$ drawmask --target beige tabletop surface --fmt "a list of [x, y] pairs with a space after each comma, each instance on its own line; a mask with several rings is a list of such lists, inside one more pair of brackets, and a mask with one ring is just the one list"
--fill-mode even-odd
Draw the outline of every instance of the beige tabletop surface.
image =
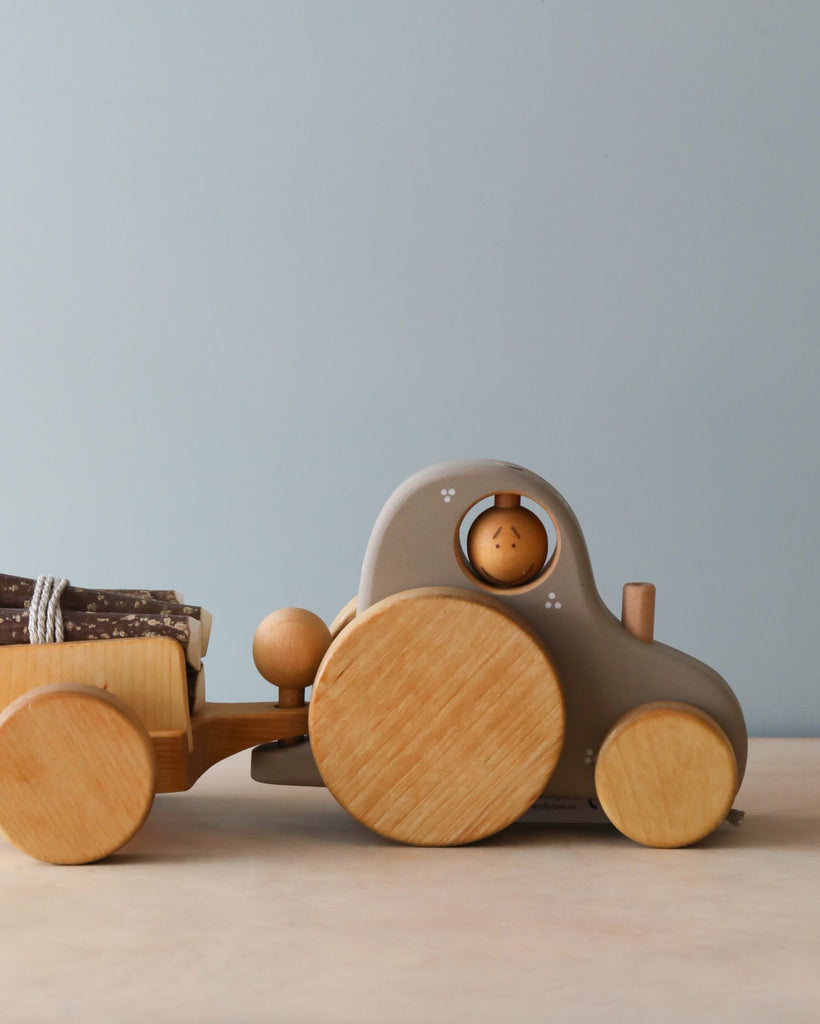
[[188, 793], [158, 797], [145, 827], [125, 849], [102, 864], [62, 868], [33, 861], [0, 839], [0, 1020], [7, 1022], [257, 1022], [573, 1022], [820, 1021], [820, 739], [752, 740], [748, 772], [736, 803], [747, 815], [739, 829], [725, 825], [695, 848], [669, 851], [642, 849], [604, 825], [518, 825], [471, 848], [407, 849], [370, 833], [343, 812], [326, 791], [266, 786], [251, 781], [247, 751], [215, 767]]

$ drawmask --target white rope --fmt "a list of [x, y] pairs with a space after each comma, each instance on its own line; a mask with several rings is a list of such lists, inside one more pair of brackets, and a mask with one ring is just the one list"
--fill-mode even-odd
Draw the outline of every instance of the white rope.
[[28, 627], [30, 644], [62, 642], [64, 637], [63, 617], [60, 605], [60, 599], [69, 582], [66, 578], [41, 575], [37, 578], [29, 608], [29, 618]]

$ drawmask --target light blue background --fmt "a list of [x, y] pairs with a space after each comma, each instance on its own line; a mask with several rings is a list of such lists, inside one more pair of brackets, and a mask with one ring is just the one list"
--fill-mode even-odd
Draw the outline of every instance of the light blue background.
[[249, 647], [257, 620], [282, 604], [308, 606], [329, 620], [356, 590], [363, 549], [378, 510], [397, 484], [424, 465], [456, 457], [491, 456], [522, 463], [549, 479], [571, 503], [585, 532], [602, 597], [617, 612], [624, 580], [649, 579], [658, 585], [656, 636], [715, 666], [737, 690], [753, 734], [820, 734], [818, 591], [818, 326], [820, 310], [820, 6], [808, 3], [264, 3], [0, 4], [0, 325], [3, 441], [0, 450], [0, 571], [61, 573], [80, 586], [174, 587], [215, 613], [207, 686], [215, 699], [270, 699], [274, 693], [254, 672]]

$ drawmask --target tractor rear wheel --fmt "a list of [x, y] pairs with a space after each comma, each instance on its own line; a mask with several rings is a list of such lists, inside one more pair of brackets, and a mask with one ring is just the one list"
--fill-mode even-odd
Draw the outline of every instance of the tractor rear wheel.
[[498, 602], [475, 592], [449, 588], [424, 588], [389, 596], [355, 617], [337, 637], [319, 668], [310, 705], [309, 731], [313, 753], [323, 780], [339, 803], [365, 825], [383, 835], [408, 844], [428, 846], [461, 845], [489, 836], [516, 820], [541, 794], [557, 763], [564, 737], [564, 705], [557, 674], [547, 652], [532, 630]]

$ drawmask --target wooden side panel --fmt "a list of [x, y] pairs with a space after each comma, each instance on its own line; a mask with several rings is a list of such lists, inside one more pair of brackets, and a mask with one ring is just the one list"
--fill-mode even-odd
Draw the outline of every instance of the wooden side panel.
[[77, 683], [98, 687], [120, 698], [134, 711], [147, 731], [183, 730], [190, 748], [193, 743], [188, 705], [184, 652], [179, 644], [167, 638], [126, 639], [70, 642], [50, 644], [0, 647], [0, 710], [23, 694], [40, 686], [58, 683]]

